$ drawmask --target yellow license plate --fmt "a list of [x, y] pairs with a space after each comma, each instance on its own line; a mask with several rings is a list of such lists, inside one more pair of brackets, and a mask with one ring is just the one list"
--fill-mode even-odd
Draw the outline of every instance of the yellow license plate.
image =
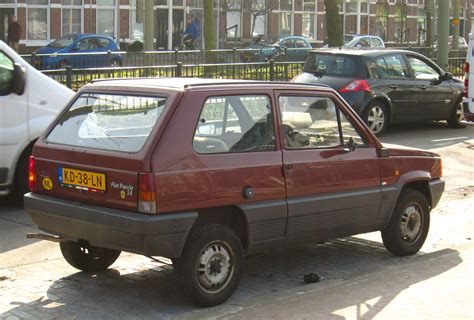
[[58, 179], [61, 185], [72, 186], [87, 190], [94, 191], [106, 191], [106, 178], [105, 174], [73, 169], [60, 167], [58, 171]]

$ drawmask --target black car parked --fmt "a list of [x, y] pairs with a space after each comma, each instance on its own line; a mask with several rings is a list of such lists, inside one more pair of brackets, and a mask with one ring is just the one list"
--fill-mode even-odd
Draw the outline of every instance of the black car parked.
[[376, 50], [342, 49], [331, 48], [312, 51], [306, 60], [303, 72], [291, 80], [295, 82], [305, 82], [326, 84], [338, 91], [341, 95], [366, 122], [372, 131], [377, 135], [382, 134], [390, 124], [396, 122], [430, 120], [447, 120], [449, 125], [457, 128], [464, 127], [462, 121], [464, 117], [462, 103], [462, 96], [464, 88], [462, 81], [453, 78], [451, 74], [444, 71], [427, 57], [412, 51], [380, 49]]

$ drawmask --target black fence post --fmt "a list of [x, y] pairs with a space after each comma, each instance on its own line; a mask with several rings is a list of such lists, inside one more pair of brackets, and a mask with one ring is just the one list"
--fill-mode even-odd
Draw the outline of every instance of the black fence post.
[[108, 50], [107, 53], [107, 63], [108, 67], [111, 67], [112, 65], [112, 55], [111, 50]]
[[179, 49], [175, 49], [174, 54], [174, 63], [177, 65], [179, 62]]
[[270, 81], [274, 81], [275, 79], [275, 64], [273, 59], [272, 58], [269, 62], [269, 79]]
[[72, 66], [68, 65], [67, 64], [65, 71], [66, 69], [66, 86], [71, 89], [72, 89]]
[[232, 79], [235, 79], [236, 77], [236, 68], [235, 64], [237, 63], [237, 50], [234, 46], [233, 50], [232, 65]]
[[284, 48], [285, 61], [289, 62], [288, 61], [288, 49], [289, 48], [285, 47]]
[[177, 62], [176, 65], [176, 77], [182, 77], [182, 66], [183, 68], [182, 62]]

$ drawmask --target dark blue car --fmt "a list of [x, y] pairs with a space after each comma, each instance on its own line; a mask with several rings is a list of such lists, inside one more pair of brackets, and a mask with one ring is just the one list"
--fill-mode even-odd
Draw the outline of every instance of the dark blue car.
[[37, 57], [35, 64], [44, 69], [61, 69], [70, 64], [74, 68], [104, 67], [122, 65], [122, 55], [113, 52], [110, 56], [106, 54], [108, 51], [115, 52], [120, 50], [114, 39], [108, 36], [91, 34], [78, 34], [76, 35], [67, 35], [57, 39], [46, 46], [41, 48], [36, 51]]

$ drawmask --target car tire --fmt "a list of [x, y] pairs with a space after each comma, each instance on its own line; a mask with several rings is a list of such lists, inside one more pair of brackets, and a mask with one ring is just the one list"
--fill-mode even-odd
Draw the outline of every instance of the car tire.
[[383, 134], [388, 126], [388, 114], [386, 105], [380, 101], [374, 101], [369, 104], [364, 113], [363, 119], [371, 131], [377, 136], [379, 136]]
[[226, 226], [215, 224], [207, 224], [205, 225], [196, 226], [191, 230], [181, 257], [173, 260], [174, 268], [176, 274], [178, 285], [184, 292], [197, 306], [204, 307], [214, 306], [224, 302], [232, 295], [238, 286], [243, 269], [243, 249], [242, 244], [235, 232]]
[[12, 200], [20, 204], [23, 202], [23, 198], [24, 194], [29, 192], [29, 184], [28, 180], [29, 168], [29, 159], [32, 152], [32, 147], [28, 147], [24, 152], [19, 161], [16, 169], [15, 178], [15, 182], [14, 189], [12, 193]]
[[451, 116], [447, 121], [449, 126], [453, 128], [464, 128], [467, 126], [461, 121], [465, 120], [464, 116], [464, 112], [463, 103], [462, 101], [456, 103], [456, 107], [453, 110]]
[[425, 196], [417, 190], [407, 189], [402, 192], [398, 200], [388, 227], [381, 232], [384, 246], [393, 254], [399, 256], [405, 256], [415, 254], [423, 245], [428, 233], [430, 221], [430, 210], [428, 202]]
[[61, 252], [66, 261], [72, 266], [80, 270], [87, 272], [96, 272], [105, 270], [116, 261], [119, 256], [121, 251], [91, 246], [71, 241], [60, 242]]

